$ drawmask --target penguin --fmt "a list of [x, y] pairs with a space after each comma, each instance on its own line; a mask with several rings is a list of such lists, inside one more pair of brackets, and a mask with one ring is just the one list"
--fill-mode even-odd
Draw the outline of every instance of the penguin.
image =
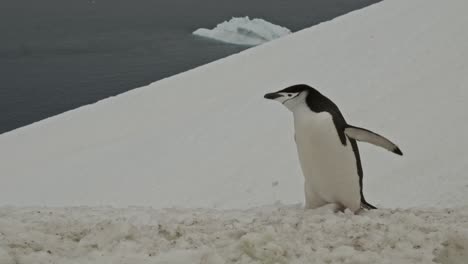
[[277, 101], [281, 103], [292, 112], [294, 121], [295, 139], [300, 164], [304, 178], [305, 205], [306, 209], [314, 209], [333, 204], [338, 205], [342, 210], [349, 208], [354, 214], [362, 209], [376, 209], [376, 207], [366, 201], [363, 194], [363, 173], [357, 141], [370, 143], [388, 150], [398, 155], [404, 155], [399, 147], [388, 139], [370, 130], [348, 124], [337, 106], [328, 98], [315, 89], [305, 84], [297, 84], [276, 92], [265, 94], [264, 98]]

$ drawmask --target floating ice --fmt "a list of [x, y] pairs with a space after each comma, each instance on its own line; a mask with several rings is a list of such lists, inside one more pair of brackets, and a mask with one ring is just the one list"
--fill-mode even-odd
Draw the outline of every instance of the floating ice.
[[281, 37], [292, 33], [289, 29], [271, 23], [260, 18], [249, 19], [249, 17], [235, 17], [228, 21], [223, 22], [219, 24], [213, 29], [200, 28], [193, 32], [194, 35], [209, 38], [228, 43], [253, 46], [258, 45]]

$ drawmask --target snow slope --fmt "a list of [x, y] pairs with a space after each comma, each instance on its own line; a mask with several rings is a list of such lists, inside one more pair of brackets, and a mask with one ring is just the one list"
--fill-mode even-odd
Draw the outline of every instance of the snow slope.
[[201, 28], [194, 31], [193, 34], [199, 36], [233, 44], [253, 46], [258, 45], [281, 37], [292, 33], [289, 29], [271, 23], [262, 19], [257, 18], [251, 19], [248, 17], [235, 17], [230, 20], [222, 22], [212, 29]]
[[292, 206], [278, 208], [274, 206], [241, 211], [235, 210], [222, 211], [210, 210], [180, 210], [176, 209], [154, 210], [143, 208], [116, 209], [108, 208], [88, 208], [84, 207], [57, 209], [44, 208], [0, 209], [0, 264], [44, 264], [49, 263], [72, 264], [86, 263], [107, 264], [141, 264], [145, 263], [170, 264], [274, 263], [287, 264], [318, 263], [393, 264], [428, 264], [432, 263], [455, 264], [465, 264], [468, 257], [468, 207], [457, 210], [377, 210], [358, 215], [324, 212], [319, 214], [313, 210], [308, 211]]
[[298, 82], [311, 84], [335, 101], [351, 124], [366, 127], [384, 135], [399, 144], [406, 156], [401, 157], [361, 143], [366, 199], [382, 208], [437, 207], [465, 206], [468, 200], [468, 139], [468, 113], [466, 105], [468, 98], [468, 17], [465, 13], [468, 3], [463, 0], [442, 1], [432, 0], [387, 0], [370, 7], [248, 50], [239, 54], [94, 104], [86, 106], [0, 136], [0, 203], [4, 205], [45, 205], [50, 206], [93, 205], [172, 207], [247, 208], [281, 201], [286, 204], [303, 202], [302, 183], [294, 146], [291, 115], [282, 107], [262, 99], [264, 94]]

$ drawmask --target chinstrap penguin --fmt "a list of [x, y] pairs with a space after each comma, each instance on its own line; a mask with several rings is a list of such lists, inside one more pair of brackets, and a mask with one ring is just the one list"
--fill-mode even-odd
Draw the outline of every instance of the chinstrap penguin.
[[348, 208], [353, 212], [358, 212], [361, 208], [370, 209], [376, 208], [365, 200], [363, 193], [363, 174], [358, 146], [356, 140], [370, 143], [384, 148], [398, 155], [402, 155], [401, 150], [393, 143], [384, 137], [366, 129], [348, 125], [339, 109], [332, 101], [310, 86], [303, 84], [298, 84], [273, 93], [266, 94], [264, 98], [278, 101], [292, 112], [294, 118], [295, 138], [300, 164], [305, 180], [304, 185], [306, 208], [311, 209], [318, 208], [331, 203], [344, 208]]

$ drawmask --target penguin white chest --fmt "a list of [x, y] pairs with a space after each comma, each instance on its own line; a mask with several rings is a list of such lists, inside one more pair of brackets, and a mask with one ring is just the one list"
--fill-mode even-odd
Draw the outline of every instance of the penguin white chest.
[[295, 136], [299, 159], [305, 180], [306, 208], [315, 208], [323, 205], [327, 203], [338, 203], [354, 211], [359, 209], [361, 201], [360, 193], [359, 176], [357, 172], [357, 167], [356, 158], [349, 140], [346, 137], [346, 145], [342, 144], [331, 115], [326, 112], [318, 113], [314, 113], [306, 109], [299, 109], [293, 112], [294, 116]]

